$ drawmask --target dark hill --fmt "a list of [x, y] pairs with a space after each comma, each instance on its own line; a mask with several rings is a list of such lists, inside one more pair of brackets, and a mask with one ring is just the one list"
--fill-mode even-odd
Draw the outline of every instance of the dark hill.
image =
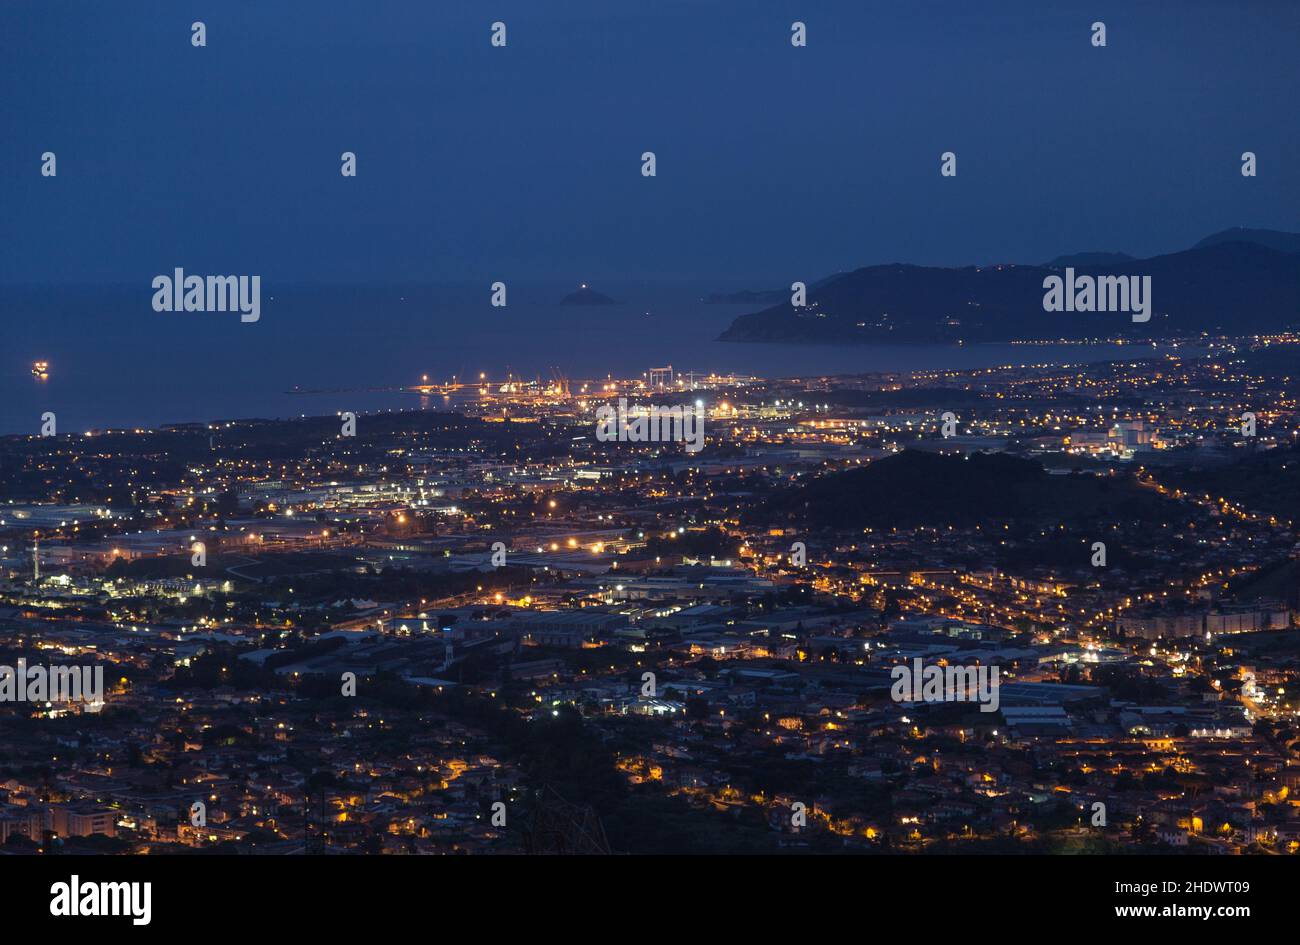
[[1203, 332], [1232, 334], [1276, 330], [1300, 322], [1300, 254], [1285, 253], [1257, 244], [1233, 241], [1156, 257], [1101, 266], [1076, 267], [1076, 276], [1127, 275], [1151, 277], [1152, 313], [1149, 323], [1134, 323], [1127, 313], [1079, 313], [1043, 311], [1043, 279], [1060, 271], [1040, 266], [1003, 265], [983, 267], [943, 268], [895, 264], [865, 267], [827, 281], [808, 292], [808, 305], [798, 311], [786, 302], [737, 318], [720, 338], [729, 341], [777, 341], [838, 344], [871, 343], [924, 343], [1126, 336], [1136, 338], [1183, 336]]
[[1229, 464], [1203, 468], [1175, 469], [1163, 475], [1168, 485], [1191, 493], [1225, 497], [1234, 503], [1253, 512], [1275, 515], [1284, 520], [1300, 521], [1300, 447], [1280, 447], [1263, 451], [1243, 450], [1240, 458]]
[[859, 528], [970, 527], [979, 524], [1043, 525], [1076, 524], [1101, 518], [1106, 521], [1135, 520], [1155, 522], [1167, 519], [1174, 503], [1138, 486], [1129, 476], [1051, 475], [1037, 462], [1001, 454], [975, 454], [965, 458], [911, 450], [875, 461], [862, 468], [825, 475], [785, 491], [770, 499], [765, 513], [779, 521], [785, 517], [810, 527]]
[[[709, 304], [775, 305], [789, 299], [792, 290], [781, 288], [762, 290], [743, 290], [726, 293], [710, 293], [702, 300]], [[840, 277], [844, 273], [835, 273], [810, 284], [810, 288], [818, 288]]]
[[1068, 267], [1082, 268], [1093, 266], [1111, 266], [1131, 261], [1135, 258], [1122, 252], [1085, 252], [1060, 256], [1046, 264], [1047, 268], [1061, 269]]
[[1194, 248], [1203, 248], [1229, 242], [1241, 242], [1255, 244], [1286, 253], [1300, 253], [1300, 234], [1274, 230], [1235, 227], [1211, 235], [1198, 242]]

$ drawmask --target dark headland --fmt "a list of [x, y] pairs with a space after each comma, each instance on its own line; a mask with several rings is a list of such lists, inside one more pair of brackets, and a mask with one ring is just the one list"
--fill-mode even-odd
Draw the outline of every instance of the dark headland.
[[[1133, 258], [1117, 252], [1087, 253], [1058, 257], [1048, 264], [1009, 263], [951, 268], [898, 263], [869, 266], [808, 284], [806, 304], [795, 308], [787, 291], [778, 302], [736, 318], [718, 340], [828, 344], [991, 342], [1127, 336], [1135, 339], [1185, 337], [1201, 333], [1270, 333], [1300, 325], [1300, 234], [1238, 228], [1211, 235], [1187, 250], [1146, 258]], [[1062, 274], [1068, 265], [1077, 276], [1150, 276], [1152, 309], [1149, 321], [1139, 323], [1112, 313], [1044, 311], [1044, 278]]]

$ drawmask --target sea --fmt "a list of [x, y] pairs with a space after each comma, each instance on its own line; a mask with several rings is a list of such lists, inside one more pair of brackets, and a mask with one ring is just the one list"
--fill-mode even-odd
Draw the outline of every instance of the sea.
[[[639, 283], [592, 286], [620, 303], [606, 306], [565, 306], [559, 301], [578, 286], [557, 284], [507, 284], [506, 307], [492, 307], [490, 285], [361, 286], [279, 285], [263, 278], [260, 320], [244, 324], [237, 313], [154, 312], [149, 282], [128, 286], [0, 287], [0, 434], [39, 433], [44, 413], [54, 412], [59, 433], [157, 427], [163, 424], [250, 418], [278, 418], [387, 410], [446, 409], [443, 399], [401, 391], [407, 385], [456, 379], [548, 379], [561, 375], [573, 381], [636, 376], [669, 365], [677, 372], [736, 374], [769, 378], [1043, 364], [1062, 365], [1150, 356], [1166, 348], [1129, 344], [1014, 345], [1010, 344], [834, 346], [719, 342], [717, 338], [736, 317], [756, 307], [703, 301], [717, 286]], [[35, 361], [48, 362], [47, 378], [32, 375]]]

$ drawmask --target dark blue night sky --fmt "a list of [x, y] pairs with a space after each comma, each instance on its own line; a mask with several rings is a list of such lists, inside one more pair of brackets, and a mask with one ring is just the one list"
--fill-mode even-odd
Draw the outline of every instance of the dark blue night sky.
[[[1065, 252], [1112, 249], [1143, 256], [1185, 248], [1208, 233], [1235, 225], [1296, 229], [1300, 194], [1300, 3], [1260, 0], [1151, 2], [742, 0], [528, 0], [101, 2], [9, 0], [0, 6], [0, 282], [140, 283], [178, 264], [197, 272], [260, 272], [267, 280], [378, 283], [507, 278], [703, 280], [723, 287], [780, 285], [792, 271], [813, 275], [889, 260], [938, 264], [1043, 260]], [[642, 178], [638, 157], [647, 149], [658, 155], [658, 178]], [[940, 178], [939, 154], [957, 152], [959, 177]], [[40, 153], [58, 153], [58, 179], [39, 176]], [[507, 22], [509, 47], [489, 46], [490, 23]], [[357, 152], [358, 178], [340, 177], [339, 154]], [[808, 48], [790, 46], [791, 21], [808, 23]], [[1239, 175], [1243, 150], [1259, 154], [1259, 177]], [[208, 24], [207, 48], [189, 44], [193, 20]], [[1090, 46], [1092, 21], [1107, 25], [1108, 47]]]

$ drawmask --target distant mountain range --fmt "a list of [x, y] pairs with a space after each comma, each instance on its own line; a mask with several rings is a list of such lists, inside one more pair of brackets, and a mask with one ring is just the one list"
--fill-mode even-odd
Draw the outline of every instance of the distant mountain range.
[[[1135, 339], [1193, 335], [1270, 332], [1300, 324], [1300, 234], [1268, 230], [1236, 228], [1210, 235], [1185, 251], [1142, 259], [1115, 252], [1092, 252], [1060, 257], [1042, 265], [1009, 264], [953, 268], [890, 264], [865, 267], [808, 284], [806, 306], [795, 309], [786, 290], [762, 293], [766, 308], [737, 318], [719, 340], [831, 344], [979, 342], [1127, 336]], [[1068, 266], [1079, 276], [1150, 276], [1152, 304], [1150, 321], [1136, 323], [1124, 312], [1048, 312], [1043, 307], [1045, 277], [1063, 274]], [[728, 296], [709, 296], [710, 301], [729, 301]]]
[[1058, 257], [1045, 264], [1047, 268], [1053, 268], [1101, 266], [1112, 266], [1132, 261], [1134, 257], [1118, 252], [1086, 252]]
[[[773, 305], [790, 298], [790, 291], [785, 289], [772, 289], [768, 290], [744, 290], [728, 293], [712, 293], [704, 297], [703, 301], [709, 304], [720, 304]], [[810, 284], [810, 288], [818, 288], [834, 280], [845, 273], [836, 273]]]
[[1236, 227], [1225, 230], [1202, 239], [1194, 248], [1202, 248], [1230, 242], [1243, 242], [1256, 244], [1287, 253], [1300, 253], [1300, 234], [1273, 230]]

